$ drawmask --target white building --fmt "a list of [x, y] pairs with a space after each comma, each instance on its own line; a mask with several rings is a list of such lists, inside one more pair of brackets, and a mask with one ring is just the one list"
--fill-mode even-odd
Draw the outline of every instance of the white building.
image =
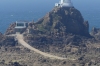
[[55, 3], [55, 6], [58, 7], [73, 7], [73, 5], [71, 1], [72, 0], [60, 0], [60, 2], [59, 3]]
[[18, 29], [22, 28], [26, 28], [26, 22], [17, 22], [16, 20], [16, 24], [15, 28], [20, 28]]
[[22, 33], [23, 33], [26, 29], [28, 26], [28, 22], [23, 21], [19, 21], [17, 22], [16, 20], [15, 30], [16, 34], [17, 32]]

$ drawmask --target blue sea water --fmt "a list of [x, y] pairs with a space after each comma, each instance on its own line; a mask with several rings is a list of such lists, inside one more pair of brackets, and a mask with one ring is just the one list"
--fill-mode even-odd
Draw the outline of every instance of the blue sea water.
[[[51, 11], [54, 6], [55, 3], [59, 1], [60, 0], [53, 0], [55, 1], [49, 0], [41, 0], [43, 1], [35, 0], [0, 0], [0, 32], [4, 33], [11, 23], [12, 23], [16, 21], [22, 20], [31, 21], [33, 20], [36, 21], [42, 17], [48, 12]], [[98, 0], [87, 0], [89, 1], [85, 0], [72, 0], [74, 7], [76, 8], [81, 12], [84, 19], [89, 21], [90, 27], [90, 31], [92, 27], [95, 27], [100, 28], [100, 10], [99, 5], [100, 1]]]

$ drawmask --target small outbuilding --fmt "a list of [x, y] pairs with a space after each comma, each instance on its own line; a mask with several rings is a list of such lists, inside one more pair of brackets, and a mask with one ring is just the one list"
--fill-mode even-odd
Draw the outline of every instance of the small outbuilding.
[[16, 21], [15, 32], [18, 32], [23, 33], [26, 29], [28, 26], [28, 22], [22, 21]]

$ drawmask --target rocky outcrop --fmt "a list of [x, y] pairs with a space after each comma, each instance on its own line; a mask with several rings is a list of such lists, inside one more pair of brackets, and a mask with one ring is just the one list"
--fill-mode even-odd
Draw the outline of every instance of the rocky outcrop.
[[66, 7], [67, 8], [59, 8], [55, 7], [54, 9], [47, 14], [45, 15], [47, 16], [45, 16], [36, 23], [37, 25], [38, 23], [37, 27], [38, 25], [39, 30], [46, 31], [56, 32], [54, 31], [62, 32], [71, 33], [84, 36], [90, 36], [89, 33], [89, 26], [88, 21], [84, 21], [84, 20], [80, 12], [76, 9], [74, 7], [70, 8]]
[[[68, 8], [70, 7], [68, 7], [64, 8], [66, 7], [61, 8], [57, 7], [56, 6], [53, 10], [48, 13], [42, 18], [38, 21], [34, 23], [32, 22], [33, 23], [29, 23], [28, 27], [25, 29], [24, 29], [23, 33], [24, 31], [25, 33], [26, 29], [29, 29], [31, 33], [38, 33], [36, 34], [41, 33], [71, 33], [77, 35], [85, 36], [89, 37], [90, 36], [89, 31], [89, 26], [88, 21], [84, 21], [84, 20], [80, 12], [81, 11], [79, 11], [73, 7]], [[11, 24], [9, 28], [7, 30], [5, 34], [9, 34], [16, 33], [16, 30], [14, 29], [15, 25], [15, 23], [13, 24]]]
[[[90, 43], [92, 41], [90, 37], [89, 30], [89, 26], [88, 21], [84, 21], [84, 20], [81, 14], [78, 10], [73, 7], [69, 8], [70, 7], [62, 8], [55, 7], [54, 9], [45, 15], [45, 16], [35, 23], [30, 23], [28, 27], [28, 29], [32, 29], [29, 31], [32, 33], [28, 34], [26, 32], [26, 35], [24, 37], [26, 42], [38, 49], [42, 50], [41, 51], [54, 53], [58, 53], [60, 54], [65, 53], [65, 54], [69, 52], [69, 53], [73, 53], [74, 51], [74, 53], [80, 51], [79, 47], [83, 47], [83, 48], [85, 47], [84, 51], [83, 49], [82, 49], [84, 53], [87, 46], [86, 41], [87, 43], [89, 39]], [[70, 46], [70, 50], [69, 48]], [[77, 47], [79, 48], [76, 48]]]

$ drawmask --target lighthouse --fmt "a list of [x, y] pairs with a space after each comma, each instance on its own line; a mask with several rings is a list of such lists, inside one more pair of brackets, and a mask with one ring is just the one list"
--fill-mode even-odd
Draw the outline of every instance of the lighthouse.
[[71, 1], [72, 0], [60, 0], [59, 3], [55, 3], [55, 6], [58, 7], [73, 7], [73, 5]]

